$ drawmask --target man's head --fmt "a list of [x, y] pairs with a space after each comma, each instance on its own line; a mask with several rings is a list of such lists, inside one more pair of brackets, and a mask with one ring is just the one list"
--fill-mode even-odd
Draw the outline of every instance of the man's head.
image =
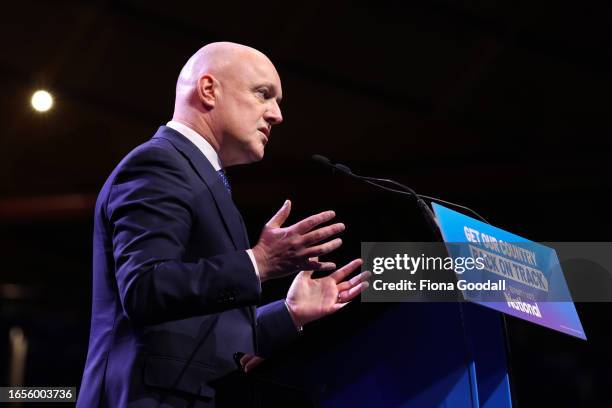
[[252, 48], [235, 43], [222, 42], [208, 44], [193, 55], [182, 69], [177, 83], [174, 115], [173, 119], [185, 123], [204, 136], [217, 151], [224, 167], [262, 160], [264, 153], [264, 147], [270, 135], [271, 127], [282, 122], [282, 117], [279, 105], [282, 95], [280, 78], [271, 61], [262, 53]]

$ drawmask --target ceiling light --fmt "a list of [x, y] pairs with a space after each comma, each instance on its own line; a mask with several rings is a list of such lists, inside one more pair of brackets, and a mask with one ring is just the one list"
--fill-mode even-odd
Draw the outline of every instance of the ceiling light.
[[53, 99], [52, 95], [48, 92], [44, 90], [37, 90], [33, 95], [31, 99], [31, 104], [34, 109], [39, 112], [45, 112], [49, 110], [53, 105]]

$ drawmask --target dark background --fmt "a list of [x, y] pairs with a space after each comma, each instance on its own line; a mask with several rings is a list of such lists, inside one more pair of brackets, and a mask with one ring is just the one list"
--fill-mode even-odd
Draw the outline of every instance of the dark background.
[[[4, 4], [0, 13], [0, 118], [3, 124], [0, 140], [0, 384], [8, 384], [8, 334], [10, 327], [21, 327], [28, 339], [26, 385], [79, 385], [86, 354], [90, 314], [92, 204], [108, 173], [130, 149], [151, 137], [157, 128], [171, 118], [176, 76], [190, 55], [207, 42], [225, 40], [248, 44], [268, 54], [282, 75], [284, 123], [273, 130], [263, 163], [229, 169], [236, 202], [247, 222], [253, 243], [261, 227], [287, 197], [294, 201], [293, 222], [322, 209], [333, 208], [347, 225], [345, 248], [334, 257], [340, 262], [359, 255], [359, 240], [421, 240], [428, 234], [412, 202], [376, 192], [316, 167], [308, 158], [314, 153], [324, 154], [364, 174], [397, 179], [420, 192], [472, 206], [494, 224], [536, 241], [607, 241], [611, 102], [612, 3], [594, 2], [429, 0], [420, 2], [374, 1], [245, 2], [159, 2], [122, 0], [87, 2], [23, 0]], [[508, 319], [513, 385], [517, 406], [611, 406], [612, 395], [609, 304], [577, 304], [589, 340], [585, 342], [514, 319]], [[56, 106], [46, 114], [35, 113], [28, 104], [31, 93], [40, 87], [52, 92]], [[270, 285], [272, 296], [284, 292], [289, 280]]]

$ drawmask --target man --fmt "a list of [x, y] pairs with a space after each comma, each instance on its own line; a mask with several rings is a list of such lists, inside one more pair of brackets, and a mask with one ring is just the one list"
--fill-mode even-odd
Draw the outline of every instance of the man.
[[[111, 174], [100, 192], [95, 209], [92, 323], [88, 355], [77, 405], [81, 407], [215, 406], [215, 381], [236, 369], [232, 356], [237, 352], [248, 353], [243, 363], [250, 365], [296, 338], [303, 325], [338, 310], [367, 287], [367, 271], [343, 283], [343, 279], [362, 264], [358, 259], [322, 279], [311, 279], [312, 270], [331, 270], [335, 265], [317, 259], [341, 246], [340, 238], [328, 240], [345, 229], [341, 223], [320, 227], [334, 217], [332, 210], [317, 214], [288, 227], [281, 226], [289, 216], [291, 204], [288, 200], [265, 226], [257, 244], [251, 250], [242, 219], [232, 200], [223, 168], [262, 159], [272, 126], [283, 122], [279, 105], [282, 95], [280, 79], [270, 60], [257, 50], [233, 43], [212, 43], [199, 50], [183, 67], [177, 83], [175, 109], [172, 121], [160, 128], [153, 138], [128, 154]], [[295, 278], [285, 299], [254, 310], [261, 293], [261, 282], [301, 271]]]

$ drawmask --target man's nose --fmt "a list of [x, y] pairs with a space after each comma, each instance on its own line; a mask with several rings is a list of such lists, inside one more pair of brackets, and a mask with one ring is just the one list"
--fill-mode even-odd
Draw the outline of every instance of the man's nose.
[[272, 125], [276, 125], [282, 123], [283, 119], [280, 107], [276, 101], [275, 100], [272, 107], [268, 110], [267, 111], [265, 117], [266, 121]]

